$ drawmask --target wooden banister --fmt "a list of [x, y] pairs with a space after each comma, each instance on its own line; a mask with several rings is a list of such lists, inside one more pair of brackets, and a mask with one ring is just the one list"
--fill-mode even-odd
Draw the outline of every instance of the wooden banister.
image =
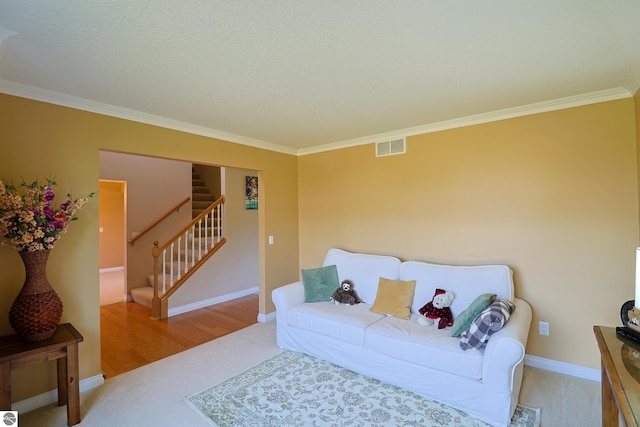
[[190, 229], [213, 210], [217, 207], [225, 202], [225, 198], [224, 195], [217, 200], [213, 203], [204, 211], [196, 217], [188, 224], [182, 229], [174, 235], [174, 237], [167, 241], [163, 246], [159, 246], [159, 242], [154, 242], [153, 256], [157, 256], [166, 249], [173, 243], [181, 236]]
[[163, 221], [175, 212], [178, 212], [180, 208], [192, 199], [188, 197], [169, 210], [163, 215], [157, 219], [150, 225], [147, 227], [137, 235], [129, 240], [128, 239], [128, 243], [132, 245], [139, 239], [154, 228]]
[[[222, 219], [225, 197], [221, 196], [168, 241], [162, 245], [156, 240], [152, 249], [152, 255], [154, 260], [153, 277], [152, 319], [162, 319], [168, 317], [168, 298], [182, 286], [189, 277], [226, 243], [226, 239], [223, 234], [223, 223]], [[174, 255], [177, 265], [174, 272]]]

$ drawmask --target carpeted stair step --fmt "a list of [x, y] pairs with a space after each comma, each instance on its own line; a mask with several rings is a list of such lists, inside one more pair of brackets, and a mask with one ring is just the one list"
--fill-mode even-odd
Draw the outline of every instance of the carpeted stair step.
[[[192, 201], [192, 218], [195, 218], [207, 209], [212, 203], [213, 202], [206, 202]], [[217, 218], [217, 213], [214, 209], [213, 216]]]
[[213, 202], [213, 201], [206, 200], [202, 201], [198, 200], [193, 200], [192, 203], [192, 209], [196, 210], [197, 209], [204, 210], [210, 206]]
[[[153, 286], [144, 286], [137, 288], [131, 290], [131, 294], [133, 301], [137, 303], [145, 306], [152, 309], [153, 290]], [[162, 294], [161, 289], [158, 294], [160, 297]], [[151, 284], [153, 280], [151, 277]], [[150, 276], [153, 277], [153, 275]]]
[[195, 201], [208, 201], [212, 203], [216, 200], [216, 198], [213, 194], [209, 193], [194, 193], [192, 196], [192, 200]]
[[[148, 286], [144, 287], [143, 288], [147, 288], [153, 289], [153, 278], [154, 278], [153, 274], [148, 274], [147, 277], [147, 282]], [[169, 285], [171, 277], [168, 273], [165, 276], [167, 287], [169, 287]], [[160, 274], [159, 278], [160, 284], [159, 295], [162, 295], [162, 278]], [[175, 278], [174, 276], [174, 283], [177, 279], [176, 276]], [[143, 289], [139, 288], [137, 289]]]
[[208, 194], [209, 192], [209, 191], [208, 187], [204, 186], [192, 186], [192, 193], [197, 194]]

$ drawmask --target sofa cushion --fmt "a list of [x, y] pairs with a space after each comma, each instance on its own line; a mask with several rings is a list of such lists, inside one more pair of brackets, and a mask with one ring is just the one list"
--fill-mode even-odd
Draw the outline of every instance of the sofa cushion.
[[473, 348], [480, 349], [484, 348], [490, 337], [504, 326], [510, 317], [516, 307], [512, 302], [505, 300], [498, 300], [493, 303], [476, 317], [468, 329], [462, 332], [459, 345], [461, 349], [465, 350]]
[[354, 285], [354, 289], [362, 300], [368, 304], [373, 304], [376, 296], [378, 283], [380, 277], [385, 277], [391, 279], [398, 279], [398, 272], [401, 262], [398, 258], [390, 256], [355, 253], [348, 252], [340, 249], [330, 249], [324, 261], [323, 266], [332, 265], [336, 265], [340, 282], [346, 279], [351, 280]]
[[461, 313], [455, 318], [454, 324], [450, 335], [454, 337], [459, 337], [463, 331], [469, 328], [474, 319], [492, 303], [496, 300], [496, 294], [486, 293], [477, 297], [470, 305], [470, 306]]
[[406, 281], [392, 280], [382, 277], [380, 277], [376, 297], [373, 306], [369, 309], [374, 312], [393, 316], [407, 320], [410, 318], [410, 308], [413, 298], [416, 281]]
[[305, 301], [307, 303], [311, 303], [325, 301], [329, 301], [333, 293], [339, 285], [337, 269], [335, 265], [331, 265], [313, 269], [304, 269], [301, 271], [303, 282]]
[[369, 326], [365, 333], [365, 348], [401, 360], [409, 362], [432, 369], [478, 380], [482, 378], [482, 361], [484, 352], [480, 350], [463, 351], [459, 346], [459, 339], [450, 336], [450, 330], [426, 327], [417, 323], [417, 314], [412, 314], [409, 321], [389, 316]]
[[384, 318], [384, 315], [369, 311], [370, 305], [366, 304], [355, 305], [335, 304], [328, 302], [319, 302], [314, 304], [299, 304], [287, 310], [287, 321], [288, 325], [331, 337], [355, 345], [362, 345], [364, 341], [364, 335], [366, 327]]
[[431, 301], [437, 287], [454, 293], [455, 298], [450, 308], [455, 318], [470, 305], [477, 296], [484, 293], [492, 293], [497, 295], [497, 299], [505, 299], [513, 302], [514, 295], [512, 273], [508, 266], [504, 265], [458, 266], [434, 264], [416, 261], [407, 261], [402, 263], [399, 269], [399, 280], [416, 280], [416, 286], [411, 311], [417, 313], [420, 308]]

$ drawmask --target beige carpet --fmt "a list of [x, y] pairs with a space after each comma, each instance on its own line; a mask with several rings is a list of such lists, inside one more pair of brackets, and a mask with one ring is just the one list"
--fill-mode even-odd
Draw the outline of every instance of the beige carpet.
[[[82, 427], [141, 426], [208, 426], [209, 424], [185, 403], [184, 398], [234, 375], [282, 351], [275, 345], [275, 321], [264, 324], [257, 324], [189, 350], [107, 380], [104, 385], [81, 394]], [[520, 403], [526, 406], [541, 408], [541, 427], [591, 427], [600, 426], [600, 387], [599, 383], [526, 367]], [[20, 427], [54, 427], [66, 425], [66, 407], [48, 406], [19, 416]]]
[[[291, 351], [284, 351], [239, 374], [185, 398], [186, 402], [214, 426], [221, 427], [288, 426], [334, 426], [355, 427], [386, 426], [491, 427], [461, 411], [418, 395], [405, 389], [364, 376], [336, 365], [305, 354]], [[515, 412], [509, 427], [540, 427], [540, 410], [519, 405]]]

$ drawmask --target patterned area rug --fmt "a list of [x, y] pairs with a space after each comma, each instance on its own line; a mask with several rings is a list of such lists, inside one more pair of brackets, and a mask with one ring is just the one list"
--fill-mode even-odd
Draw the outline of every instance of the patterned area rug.
[[[213, 425], [218, 427], [253, 426], [388, 426], [484, 427], [489, 425], [460, 411], [391, 385], [372, 379], [310, 356], [295, 352], [285, 351], [231, 378], [185, 398], [187, 403]], [[518, 405], [510, 427], [538, 427], [540, 423], [540, 410]]]

